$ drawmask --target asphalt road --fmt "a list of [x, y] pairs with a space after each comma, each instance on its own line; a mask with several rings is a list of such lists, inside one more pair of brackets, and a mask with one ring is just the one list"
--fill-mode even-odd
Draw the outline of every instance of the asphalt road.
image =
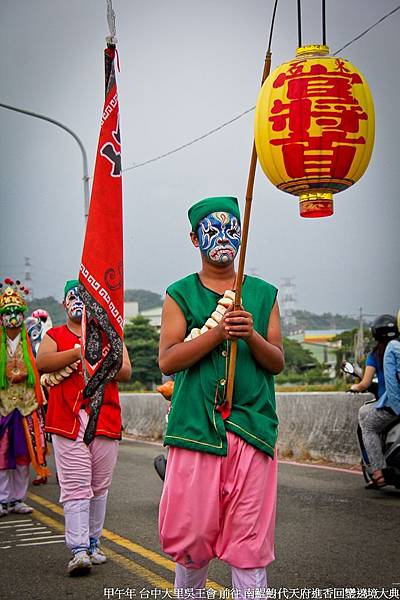
[[[160, 550], [157, 529], [157, 515], [162, 483], [153, 469], [152, 459], [163, 450], [159, 446], [138, 442], [125, 441], [121, 444], [119, 460], [110, 494], [103, 545], [109, 557], [108, 563], [93, 568], [89, 577], [70, 578], [65, 571], [69, 556], [63, 541], [63, 525], [62, 512], [58, 502], [58, 487], [54, 477], [44, 486], [30, 489], [29, 501], [35, 509], [33, 515], [10, 515], [0, 520], [0, 598], [21, 600], [127, 598], [158, 600], [169, 597], [173, 579], [173, 563]], [[279, 496], [275, 562], [268, 569], [269, 586], [277, 589], [312, 588], [395, 588], [400, 598], [400, 492], [390, 488], [380, 491], [366, 491], [363, 487], [362, 477], [352, 472], [344, 472], [280, 463]], [[209, 569], [209, 586], [217, 590], [215, 598], [221, 598], [231, 586], [229, 567], [215, 559]]]

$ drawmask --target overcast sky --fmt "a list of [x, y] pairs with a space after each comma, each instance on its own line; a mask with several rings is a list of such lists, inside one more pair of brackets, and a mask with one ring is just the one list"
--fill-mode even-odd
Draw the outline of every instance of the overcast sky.
[[[259, 169], [256, 181], [246, 269], [279, 286], [283, 277], [295, 277], [299, 307], [317, 312], [357, 313], [361, 306], [366, 313], [396, 312], [400, 304], [399, 263], [399, 94], [400, 10], [342, 53], [360, 69], [370, 84], [376, 108], [376, 140], [371, 163], [364, 177], [348, 191], [335, 196], [335, 216], [316, 220], [300, 219], [297, 198], [276, 190]], [[119, 82], [123, 168], [141, 163], [194, 139], [255, 105], [274, 0], [114, 0], [121, 70]], [[0, 108], [1, 146], [1, 197], [0, 276], [23, 276], [24, 256], [31, 259], [34, 294], [61, 297], [64, 281], [78, 274], [84, 230], [81, 151], [71, 136], [53, 125]], [[0, 14], [2, 49], [0, 60], [1, 102], [43, 113], [64, 123], [78, 134], [86, 148], [92, 175], [103, 102], [103, 51], [107, 29], [105, 0], [2, 0]], [[127, 172], [123, 176], [125, 221], [125, 287], [148, 289], [162, 294], [169, 283], [199, 268], [199, 259], [188, 239], [187, 207], [199, 199], [213, 195], [237, 195], [243, 208], [252, 141], [253, 111], [219, 132], [167, 158]], [[333, 52], [398, 5], [396, 0], [327, 0], [328, 44]], [[273, 68], [293, 57], [297, 44], [296, 0], [279, 0], [273, 47]], [[319, 0], [303, 1], [303, 43], [319, 43], [321, 39]]]

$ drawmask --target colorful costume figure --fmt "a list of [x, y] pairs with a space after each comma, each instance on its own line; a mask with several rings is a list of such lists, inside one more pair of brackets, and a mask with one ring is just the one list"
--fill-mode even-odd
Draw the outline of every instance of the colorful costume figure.
[[42, 309], [35, 309], [29, 317], [26, 318], [25, 323], [26, 328], [31, 344], [34, 356], [36, 357], [38, 350], [40, 344], [45, 334], [52, 326], [52, 320], [49, 314], [46, 310]]
[[[36, 357], [40, 344], [45, 334], [52, 326], [52, 321], [48, 312], [43, 309], [35, 309], [30, 316], [25, 319], [25, 325], [34, 356]], [[33, 485], [47, 484], [47, 477], [37, 476], [32, 481]], [[46, 397], [46, 404], [43, 408], [43, 413], [45, 416], [47, 404], [46, 387], [41, 387]]]
[[[232, 292], [223, 290], [225, 282], [233, 290], [235, 274], [233, 264], [240, 242], [240, 216], [236, 198], [207, 198], [188, 210], [192, 228], [192, 243], [201, 250], [203, 271], [185, 277], [168, 287], [160, 338], [160, 369], [166, 373], [177, 370], [165, 441], [170, 446], [165, 480], [160, 506], [159, 524], [162, 547], [177, 562], [175, 588], [201, 588], [205, 585], [208, 563], [215, 556], [232, 566], [232, 582], [240, 597], [245, 596], [245, 589], [267, 588], [265, 567], [274, 559], [274, 538], [277, 472], [275, 448], [278, 422], [276, 413], [273, 376], [284, 367], [275, 287], [258, 278], [245, 276], [242, 289], [243, 310], [232, 312]], [[230, 343], [234, 339], [239, 340], [232, 410], [228, 417], [224, 406]]]
[[23, 316], [27, 308], [24, 296], [28, 291], [17, 281], [6, 279], [4, 284], [0, 284], [0, 314], [2, 322], [0, 345], [0, 516], [6, 516], [9, 512], [20, 513], [30, 513], [33, 509], [24, 502], [29, 484], [29, 466], [31, 462], [38, 477], [46, 477], [50, 474], [45, 460], [47, 449], [44, 434], [44, 422], [42, 408], [44, 399], [32, 350], [24, 323]]
[[60, 488], [60, 500], [64, 509], [66, 543], [73, 555], [68, 565], [68, 573], [81, 574], [88, 572], [93, 564], [102, 564], [107, 560], [99, 545], [99, 541], [105, 518], [108, 490], [110, 486], [117, 457], [119, 441], [121, 437], [121, 413], [117, 382], [113, 381], [107, 385], [98, 420], [95, 439], [87, 446], [82, 439], [89, 419], [89, 399], [83, 401], [82, 392], [85, 385], [80, 352], [81, 321], [83, 312], [83, 304], [78, 294], [78, 280], [69, 280], [65, 286], [64, 303], [67, 314], [67, 324], [48, 330], [39, 349], [37, 360], [38, 367], [43, 373], [41, 382], [48, 386], [49, 396], [46, 418], [46, 431], [51, 433]]

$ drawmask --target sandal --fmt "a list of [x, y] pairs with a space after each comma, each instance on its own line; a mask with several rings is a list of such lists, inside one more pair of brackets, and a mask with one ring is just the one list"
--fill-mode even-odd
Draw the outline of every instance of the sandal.
[[376, 480], [373, 479], [370, 481], [365, 485], [365, 489], [370, 490], [378, 490], [386, 486], [388, 484], [387, 483], [383, 477], [381, 477]]
[[378, 490], [385, 486], [386, 484], [381, 485], [377, 485], [373, 480], [371, 480], [364, 486], [366, 490]]
[[382, 472], [380, 472], [380, 475], [376, 476], [372, 475], [372, 481], [374, 485], [374, 488], [377, 489], [384, 487], [386, 485], [387, 485], [385, 478]]

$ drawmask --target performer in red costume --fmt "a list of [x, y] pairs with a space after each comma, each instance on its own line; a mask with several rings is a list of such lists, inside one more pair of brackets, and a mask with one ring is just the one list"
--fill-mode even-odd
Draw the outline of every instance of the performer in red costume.
[[56, 465], [61, 491], [60, 500], [64, 508], [66, 543], [73, 555], [68, 564], [68, 572], [73, 575], [88, 573], [93, 564], [103, 564], [107, 559], [99, 545], [106, 512], [107, 497], [117, 457], [122, 424], [117, 381], [129, 381], [131, 374], [131, 366], [127, 350], [124, 345], [122, 367], [113, 381], [107, 385], [97, 424], [95, 439], [87, 446], [83, 439], [89, 416], [88, 399], [83, 399], [82, 392], [85, 384], [82, 370], [80, 340], [83, 304], [78, 294], [78, 280], [71, 280], [66, 283], [64, 293], [64, 304], [67, 315], [67, 324], [49, 330], [41, 343], [37, 357], [37, 368], [44, 374], [41, 382], [49, 386], [49, 400], [46, 418], [46, 431], [52, 434]]

